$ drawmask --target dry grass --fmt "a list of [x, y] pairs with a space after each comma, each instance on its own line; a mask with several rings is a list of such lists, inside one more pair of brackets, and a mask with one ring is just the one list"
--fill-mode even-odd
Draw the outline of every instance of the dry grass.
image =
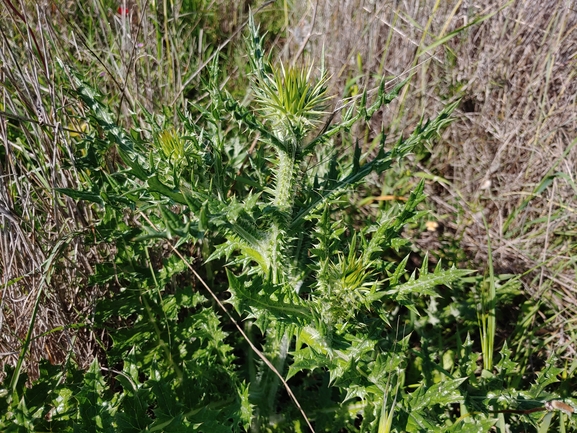
[[[0, 108], [4, 114], [0, 119], [0, 137], [4, 150], [0, 187], [0, 262], [1, 314], [0, 351], [4, 362], [15, 363], [25, 342], [30, 341], [29, 365], [37, 366], [36, 360], [46, 357], [56, 362], [62, 362], [70, 351], [74, 351], [80, 361], [87, 358], [92, 348], [85, 344], [84, 332], [67, 329], [71, 323], [81, 323], [94, 302], [93, 294], [78, 289], [85, 286], [87, 276], [90, 272], [90, 251], [81, 245], [79, 234], [89, 229], [91, 217], [89, 212], [80, 205], [58, 196], [53, 189], [59, 187], [70, 187], [76, 185], [78, 175], [72, 167], [63, 168], [63, 162], [71, 152], [69, 132], [63, 129], [75, 122], [66, 109], [67, 98], [54, 78], [55, 69], [54, 60], [47, 48], [49, 41], [44, 21], [40, 20], [34, 34], [31, 27], [24, 25], [17, 15], [3, 8], [1, 20], [5, 23], [12, 20], [13, 26], [2, 25], [1, 60], [2, 66], [2, 97]], [[25, 51], [18, 44], [27, 40]], [[29, 372], [33, 378], [38, 372], [33, 370]], [[56, 329], [62, 330], [49, 336]]]
[[51, 9], [35, 8], [12, 2], [4, 2], [0, 8], [1, 36], [0, 50], [1, 62], [0, 138], [3, 148], [0, 187], [0, 344], [1, 364], [15, 364], [28, 347], [24, 369], [32, 379], [38, 375], [38, 360], [45, 358], [54, 363], [63, 363], [71, 354], [82, 367], [89, 364], [95, 352], [95, 340], [90, 329], [90, 319], [98, 292], [86, 283], [103, 250], [83, 244], [93, 225], [93, 216], [90, 209], [55, 192], [55, 188], [77, 187], [80, 174], [69, 163], [85, 112], [66, 92], [65, 77], [57, 63], [57, 57], [65, 59], [72, 54], [55, 45], [59, 41], [48, 13]]
[[[419, 241], [424, 248], [440, 249], [444, 238], [460, 239], [460, 246], [467, 254], [467, 262], [483, 271], [487, 258], [487, 234], [491, 237], [495, 265], [498, 272], [526, 273], [525, 288], [528, 293], [551, 301], [565, 317], [577, 315], [576, 259], [577, 185], [575, 178], [577, 159], [576, 141], [577, 121], [576, 99], [577, 93], [577, 12], [572, 1], [523, 2], [515, 1], [509, 3], [486, 0], [472, 3], [461, 1], [423, 2], [419, 1], [317, 0], [294, 14], [302, 17], [292, 31], [292, 52], [297, 52], [306, 36], [310, 36], [304, 55], [318, 59], [324, 49], [326, 63], [339, 86], [354, 79], [360, 87], [373, 88], [381, 76], [415, 74], [401, 104], [384, 114], [383, 123], [393, 135], [414, 125], [421, 116], [433, 116], [446, 101], [456, 97], [463, 97], [456, 120], [440, 140], [429, 148], [430, 157], [413, 161], [419, 171], [430, 178], [438, 176], [448, 182], [429, 181], [427, 189], [445, 229], [444, 236], [424, 237]], [[432, 49], [426, 49], [452, 32], [470, 24], [480, 17], [489, 17], [484, 21], [460, 31], [445, 44]], [[482, 216], [488, 220], [490, 232], [485, 231]], [[382, 125], [373, 124], [376, 132]]]

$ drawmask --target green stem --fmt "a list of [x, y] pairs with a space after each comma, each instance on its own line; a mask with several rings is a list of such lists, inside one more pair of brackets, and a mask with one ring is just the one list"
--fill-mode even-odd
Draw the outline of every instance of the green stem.
[[289, 212], [294, 202], [295, 168], [295, 161], [293, 156], [283, 151], [279, 151], [279, 162], [276, 183], [275, 197], [273, 203], [278, 209], [284, 212]]
[[281, 253], [282, 245], [282, 238], [278, 224], [279, 223], [274, 222], [271, 227], [270, 232], [270, 239], [271, 243], [270, 254], [270, 259], [269, 270], [271, 274], [273, 284], [278, 284], [279, 280], [278, 267], [279, 257]]
[[[274, 199], [273, 204], [278, 210], [290, 216], [291, 209], [294, 203], [295, 187], [295, 162], [294, 151], [292, 154], [279, 150], [278, 155], [279, 158]], [[279, 266], [286, 266], [286, 264], [281, 263], [282, 259], [282, 247], [283, 249], [285, 227], [279, 224], [279, 220], [272, 221], [270, 229], [270, 270], [273, 283], [276, 284], [280, 283], [279, 272], [278, 273]]]

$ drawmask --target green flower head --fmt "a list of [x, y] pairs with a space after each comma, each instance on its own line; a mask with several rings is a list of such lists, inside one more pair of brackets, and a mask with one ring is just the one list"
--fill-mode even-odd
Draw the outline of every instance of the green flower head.
[[280, 68], [273, 69], [271, 74], [263, 75], [254, 81], [254, 85], [261, 111], [270, 122], [274, 132], [281, 139], [292, 136], [298, 143], [314, 128], [325, 114], [330, 96], [327, 95], [327, 86], [328, 76], [323, 73], [320, 79], [314, 84], [311, 76], [312, 67], [307, 70], [292, 68], [287, 69], [281, 64]]

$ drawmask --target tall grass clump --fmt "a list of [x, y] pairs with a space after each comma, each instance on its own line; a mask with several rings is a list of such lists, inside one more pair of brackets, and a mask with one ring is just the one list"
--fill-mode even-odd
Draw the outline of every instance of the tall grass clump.
[[85, 285], [93, 267], [88, 258], [97, 256], [97, 251], [83, 242], [93, 223], [93, 211], [82, 203], [76, 203], [55, 192], [55, 188], [74, 188], [78, 186], [79, 173], [70, 162], [75, 151], [73, 143], [82, 132], [82, 120], [85, 116], [84, 109], [65, 92], [67, 78], [57, 70], [48, 22], [40, 9], [34, 15], [21, 4], [4, 0], [0, 5], [0, 61], [1, 65], [0, 138], [0, 281], [2, 314], [0, 340], [1, 364], [7, 363], [29, 373], [31, 380], [39, 375], [38, 361], [44, 357], [56, 363], [63, 363], [72, 352], [76, 355], [81, 366], [83, 359], [91, 359], [94, 348], [90, 330], [85, 326], [94, 302], [95, 290], [78, 290]]

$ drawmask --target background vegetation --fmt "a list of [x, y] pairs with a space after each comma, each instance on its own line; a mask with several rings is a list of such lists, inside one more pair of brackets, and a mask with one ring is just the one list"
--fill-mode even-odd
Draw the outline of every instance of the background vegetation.
[[[569, 416], [575, 406], [576, 228], [577, 191], [575, 171], [577, 13], [571, 2], [412, 2], [345, 0], [255, 2], [202, 0], [49, 2], [1, 0], [0, 99], [0, 351], [3, 370], [1, 430], [6, 431], [380, 431], [572, 431], [576, 421]], [[251, 8], [261, 32], [247, 26]]]

